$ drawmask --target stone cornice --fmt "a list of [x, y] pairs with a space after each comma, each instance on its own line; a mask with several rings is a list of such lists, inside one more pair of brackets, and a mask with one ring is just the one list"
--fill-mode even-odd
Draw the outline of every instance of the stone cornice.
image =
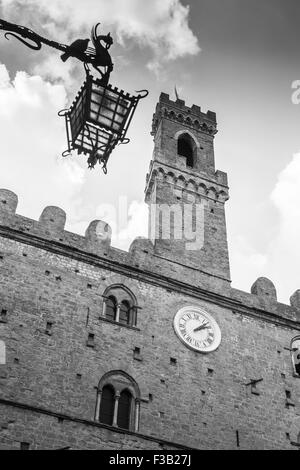
[[[229, 198], [228, 191], [228, 186], [219, 180], [224, 174], [220, 172], [216, 172], [215, 175], [207, 176], [201, 173], [196, 173], [180, 168], [176, 168], [160, 160], [155, 160], [151, 162], [149, 173], [147, 176], [145, 192], [146, 201], [148, 201], [150, 191], [154, 183], [155, 179], [162, 179], [167, 178], [168, 183], [172, 184], [176, 187], [205, 197], [214, 201], [226, 202]], [[215, 176], [216, 174], [221, 177]]]
[[[186, 176], [185, 180], [189, 181], [191, 179], [203, 180], [207, 182], [208, 184], [221, 186], [223, 189], [228, 190], [229, 188], [228, 184], [224, 184], [217, 179], [213, 174], [210, 178], [207, 174], [207, 176], [203, 173], [195, 172], [191, 170], [179, 169], [178, 167], [178, 173], [179, 171], [181, 175], [183, 172]], [[177, 170], [174, 166], [171, 165], [166, 162], [156, 159], [151, 161], [151, 166], [150, 171], [152, 170], [154, 166], [160, 166], [160, 165], [164, 166], [173, 172]]]

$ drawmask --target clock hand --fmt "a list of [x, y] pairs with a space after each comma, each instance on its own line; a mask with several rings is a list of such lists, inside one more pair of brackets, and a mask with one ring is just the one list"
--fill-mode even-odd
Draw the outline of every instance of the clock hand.
[[207, 323], [203, 324], [193, 330], [195, 332], [202, 331], [200, 330], [204, 329], [208, 328], [209, 324], [210, 323]]

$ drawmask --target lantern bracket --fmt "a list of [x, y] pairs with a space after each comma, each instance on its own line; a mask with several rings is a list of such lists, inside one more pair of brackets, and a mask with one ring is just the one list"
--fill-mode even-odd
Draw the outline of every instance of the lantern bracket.
[[101, 76], [102, 83], [108, 83], [110, 75], [113, 69], [113, 64], [108, 50], [114, 42], [109, 32], [107, 35], [98, 35], [98, 30], [100, 23], [93, 27], [91, 35], [91, 40], [95, 48], [88, 47], [89, 39], [77, 39], [72, 44], [68, 45], [53, 41], [41, 36], [32, 30], [26, 27], [9, 22], [0, 18], [0, 30], [6, 30], [5, 38], [13, 37], [20, 41], [27, 47], [33, 50], [40, 50], [43, 44], [63, 52], [61, 57], [64, 62], [70, 57], [74, 57], [84, 63], [87, 72], [89, 63]]

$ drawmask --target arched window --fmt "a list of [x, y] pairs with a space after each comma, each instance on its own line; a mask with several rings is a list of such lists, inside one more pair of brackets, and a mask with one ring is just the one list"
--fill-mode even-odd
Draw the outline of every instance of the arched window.
[[186, 134], [182, 134], [178, 137], [177, 148], [177, 154], [186, 158], [186, 163], [187, 167], [193, 168], [194, 167], [194, 163], [195, 145], [192, 139], [189, 134], [185, 133]]
[[123, 325], [132, 326], [136, 326], [137, 316], [136, 314], [138, 309], [136, 299], [132, 292], [126, 287], [122, 285], [112, 285], [104, 292], [103, 296], [104, 300], [103, 307], [103, 315], [106, 319]]
[[291, 346], [292, 354], [292, 361], [294, 372], [294, 374], [300, 377], [300, 335], [292, 340]]
[[140, 401], [140, 390], [135, 380], [123, 371], [111, 371], [104, 375], [101, 379], [98, 386], [95, 419], [102, 423], [128, 430], [137, 432], [139, 425]]
[[125, 390], [121, 392], [118, 405], [118, 410], [117, 423], [118, 427], [120, 427], [124, 429], [129, 429], [132, 397], [130, 392], [126, 390]]
[[120, 305], [120, 310], [119, 321], [120, 323], [129, 324], [130, 322], [130, 305], [128, 301], [127, 300], [123, 300]]
[[105, 424], [112, 425], [113, 423], [114, 412], [115, 394], [113, 387], [109, 385], [103, 387], [102, 392], [100, 411], [99, 420], [100, 422]]
[[115, 321], [117, 312], [117, 302], [115, 297], [113, 296], [109, 296], [106, 301], [106, 303], [105, 316], [109, 319], [113, 321]]

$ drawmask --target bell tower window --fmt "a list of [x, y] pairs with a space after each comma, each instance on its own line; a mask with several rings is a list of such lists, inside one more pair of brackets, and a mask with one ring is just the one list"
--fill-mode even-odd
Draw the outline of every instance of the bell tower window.
[[186, 163], [187, 167], [193, 168], [194, 167], [195, 159], [195, 153], [194, 148], [195, 146], [193, 141], [189, 134], [185, 133], [181, 134], [178, 138], [177, 147], [177, 152], [179, 156], [182, 156], [186, 158]]

